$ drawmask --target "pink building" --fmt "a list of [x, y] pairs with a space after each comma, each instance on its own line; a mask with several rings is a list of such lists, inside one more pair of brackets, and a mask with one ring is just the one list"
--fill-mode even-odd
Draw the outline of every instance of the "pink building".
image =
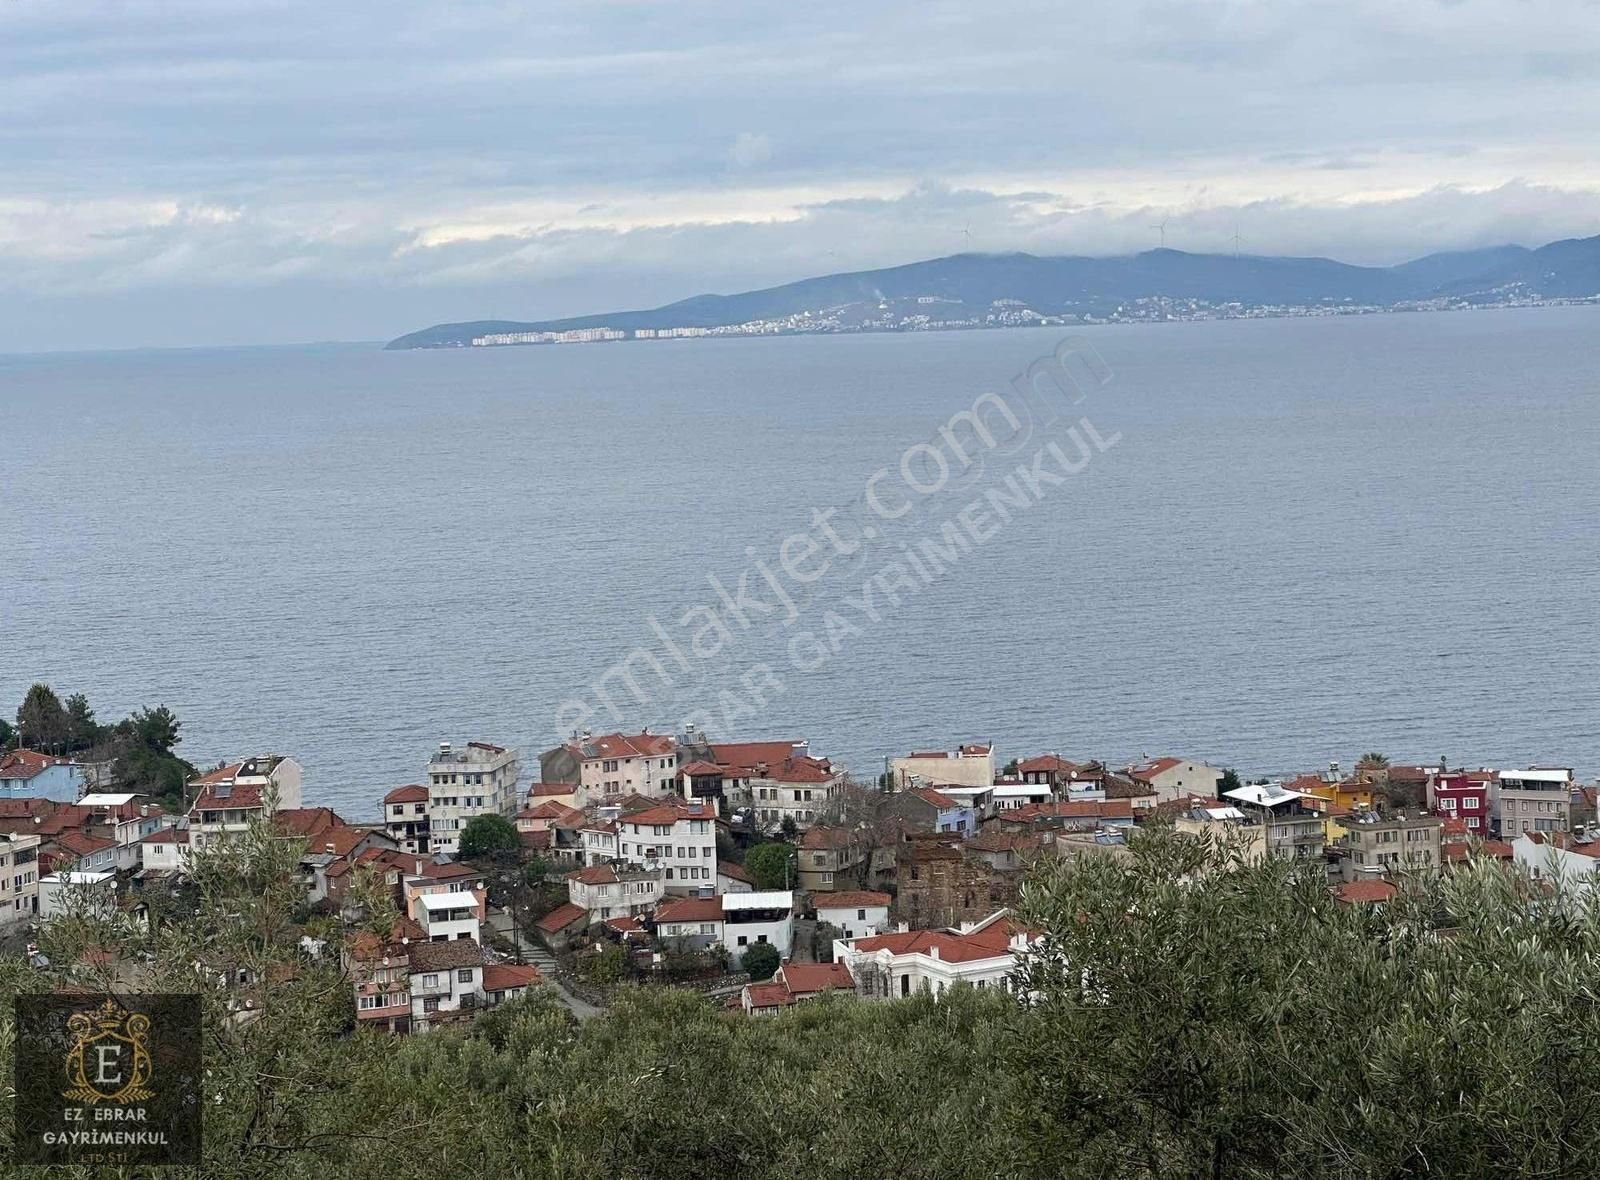
[[1440, 773], [1431, 777], [1429, 790], [1434, 811], [1442, 816], [1459, 820], [1470, 836], [1483, 837], [1489, 835], [1489, 782], [1485, 775], [1492, 779], [1493, 772], [1456, 771]]

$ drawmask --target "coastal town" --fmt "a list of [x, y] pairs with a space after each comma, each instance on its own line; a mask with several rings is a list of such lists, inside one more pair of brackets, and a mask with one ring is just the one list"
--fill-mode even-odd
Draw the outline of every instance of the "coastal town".
[[732, 324], [626, 328], [601, 325], [562, 329], [537, 329], [483, 333], [470, 338], [470, 347], [597, 343], [816, 334], [960, 331], [1025, 327], [1193, 322], [1244, 319], [1315, 318], [1407, 313], [1585, 305], [1600, 304], [1600, 294], [1583, 297], [1546, 296], [1511, 285], [1486, 297], [1439, 296], [1390, 304], [1336, 300], [1307, 303], [1248, 303], [1232, 300], [1158, 295], [1097, 302], [1080, 310], [1040, 312], [1019, 299], [999, 298], [980, 308], [940, 295], [855, 302]]
[[[1029, 870], [1060, 859], [1126, 857], [1140, 832], [1158, 826], [1228, 846], [1246, 863], [1284, 857], [1325, 878], [1326, 894], [1342, 907], [1384, 907], [1412, 880], [1488, 860], [1537, 880], [1562, 878], [1600, 889], [1598, 791], [1564, 767], [1493, 768], [1391, 761], [1378, 753], [1269, 782], [1175, 753], [1124, 766], [1047, 751], [997, 751], [989, 740], [970, 740], [888, 759], [881, 774], [862, 781], [800, 739], [726, 741], [698, 732], [580, 733], [532, 758], [491, 741], [444, 741], [418, 755], [415, 782], [394, 785], [359, 818], [307, 803], [306, 771], [291, 754], [241, 756], [187, 779], [178, 803], [118, 783], [115, 763], [31, 749], [25, 725], [0, 760], [0, 944], [44, 973], [70, 980], [82, 963], [54, 962], [38, 946], [40, 928], [86, 905], [148, 924], [172, 909], [158, 899], [183, 890], [197, 859], [264, 829], [291, 854], [300, 954], [339, 961], [357, 1027], [411, 1035], [469, 1021], [530, 989], [548, 985], [581, 1020], [602, 1010], [619, 985], [661, 985], [696, 990], [737, 1016], [765, 1017], [829, 992], [866, 1002], [967, 987], [1010, 990], [1017, 959], [1039, 935], [1013, 917]], [[116, 945], [90, 951], [97, 966], [118, 960]]]

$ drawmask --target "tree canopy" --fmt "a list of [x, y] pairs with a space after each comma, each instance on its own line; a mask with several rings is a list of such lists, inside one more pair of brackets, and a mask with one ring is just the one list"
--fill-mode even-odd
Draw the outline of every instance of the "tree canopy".
[[[294, 872], [305, 847], [258, 821], [240, 841], [195, 849], [190, 881], [169, 896], [150, 886], [151, 923], [135, 924], [122, 911], [74, 913], [45, 925], [40, 944], [71, 977], [63, 982], [0, 958], [0, 1072], [9, 1072], [11, 997], [62, 982], [99, 991], [126, 987], [130, 962], [147, 991], [199, 991], [206, 1020], [204, 1162], [193, 1175], [229, 1180], [514, 1176], [545, 1180], [680, 1180], [686, 1171], [733, 1180], [784, 1180], [817, 1176], [1022, 1177], [1587, 1176], [1600, 1156], [1600, 1006], [1593, 1001], [1600, 958], [1600, 917], [1573, 893], [1484, 859], [1437, 878], [1408, 880], [1381, 910], [1335, 902], [1319, 862], [1241, 863], [1226, 849], [1161, 831], [1132, 837], [1125, 856], [1087, 855], [1035, 867], [1018, 919], [1042, 937], [1006, 992], [963, 988], [883, 1002], [829, 995], [756, 1020], [691, 991], [618, 983], [609, 1010], [580, 1026], [546, 988], [492, 1010], [467, 1027], [398, 1040], [354, 1029], [351, 984], [339, 971], [336, 930], [320, 959], [304, 953], [292, 915], [305, 896]], [[13, 1103], [0, 1104], [0, 1142], [11, 1137]], [[117, 946], [120, 966], [81, 952]], [[373, 879], [374, 898], [364, 923], [385, 917]]]
[[493, 813], [476, 816], [469, 820], [461, 832], [458, 848], [461, 858], [470, 859], [516, 852], [520, 847], [519, 835], [514, 825], [502, 816]]
[[796, 881], [795, 866], [796, 852], [794, 846], [783, 842], [773, 841], [758, 845], [747, 852], [744, 866], [757, 890], [781, 890], [795, 887]]
[[741, 966], [750, 976], [753, 981], [763, 981], [771, 978], [783, 961], [777, 948], [768, 943], [758, 942], [749, 946], [742, 955], [740, 962]]

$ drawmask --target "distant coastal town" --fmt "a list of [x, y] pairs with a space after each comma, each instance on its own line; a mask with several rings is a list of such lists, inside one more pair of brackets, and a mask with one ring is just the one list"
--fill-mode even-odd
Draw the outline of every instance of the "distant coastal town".
[[[194, 910], [193, 896], [243, 847], [273, 850], [291, 915], [271, 935], [299, 958], [340, 972], [356, 1026], [400, 1036], [466, 1023], [532, 988], [548, 985], [579, 1020], [594, 1016], [629, 981], [687, 988], [747, 1017], [770, 1015], [830, 992], [869, 1002], [965, 987], [1011, 990], [1018, 962], [1039, 935], [1014, 919], [1025, 875], [1049, 863], [1124, 856], [1153, 829], [1231, 849], [1243, 864], [1284, 860], [1313, 875], [1333, 905], [1371, 909], [1393, 904], [1411, 882], [1487, 862], [1534, 880], [1574, 880], [1585, 894], [1600, 888], [1598, 790], [1566, 767], [1487, 768], [1437, 760], [1399, 763], [1377, 752], [1271, 780], [1175, 753], [1128, 764], [969, 740], [886, 759], [881, 772], [857, 777], [799, 738], [727, 741], [697, 731], [580, 733], [531, 759], [492, 740], [444, 741], [417, 757], [416, 781], [394, 785], [356, 819], [305, 802], [307, 771], [292, 754], [248, 754], [199, 770], [177, 758], [180, 722], [162, 707], [101, 727], [81, 695], [62, 701], [40, 684], [0, 735], [0, 947], [63, 982], [97, 972], [136, 981], [141, 961], [116, 945], [56, 946], [59, 924], [86, 909], [144, 929]], [[237, 992], [237, 1012], [267, 1001], [251, 968], [218, 964], [220, 985]]]
[[[903, 300], [888, 300], [875, 304], [855, 303], [729, 325], [650, 328], [587, 327], [568, 329], [485, 333], [471, 337], [471, 347], [486, 347], [820, 334], [960, 331], [1026, 327], [1192, 322], [1222, 320], [1360, 316], [1398, 313], [1485, 310], [1600, 304], [1600, 294], [1579, 298], [1546, 297], [1520, 292], [1506, 292], [1492, 299], [1443, 297], [1386, 304], [1326, 301], [1309, 304], [1250, 304], [1190, 298], [1151, 297], [1131, 299], [1101, 313], [1053, 314], [1038, 312], [1016, 299], [995, 299], [987, 309], [971, 313], [961, 301], [935, 296], [918, 296], [911, 307]], [[942, 314], [942, 306], [955, 305], [963, 314]]]

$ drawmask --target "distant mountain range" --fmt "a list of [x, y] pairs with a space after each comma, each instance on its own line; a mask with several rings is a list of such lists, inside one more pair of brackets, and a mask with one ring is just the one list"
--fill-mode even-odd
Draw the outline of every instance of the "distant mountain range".
[[487, 339], [600, 330], [630, 336], [680, 330], [679, 334], [764, 334], [791, 331], [921, 330], [1046, 322], [1220, 317], [1237, 314], [1325, 313], [1362, 308], [1450, 307], [1600, 298], [1600, 236], [1557, 241], [1536, 249], [1512, 246], [1433, 254], [1393, 267], [1357, 267], [1328, 259], [1189, 253], [1165, 248], [1121, 257], [1036, 256], [1028, 254], [962, 254], [883, 269], [829, 275], [733, 295], [701, 295], [661, 307], [534, 322], [490, 321], [437, 325], [390, 341], [389, 349], [456, 347], [479, 343], [537, 343], [543, 340]]

